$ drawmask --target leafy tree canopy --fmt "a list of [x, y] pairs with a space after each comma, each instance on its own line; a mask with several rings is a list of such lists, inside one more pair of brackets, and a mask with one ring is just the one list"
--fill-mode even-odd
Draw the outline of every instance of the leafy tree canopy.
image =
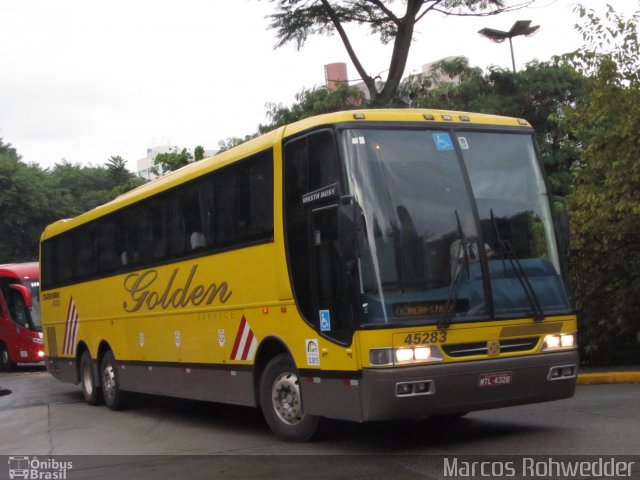
[[[378, 0], [268, 0], [276, 5], [276, 12], [270, 16], [270, 27], [275, 30], [278, 39], [277, 48], [292, 42], [300, 49], [311, 34], [330, 35], [337, 33], [346, 49], [350, 59], [367, 88], [373, 105], [386, 105], [393, 97], [403, 76], [416, 24], [429, 14], [437, 13], [460, 16], [486, 16], [520, 9], [532, 4], [536, 0], [524, 0], [513, 2], [509, 6], [507, 0], [405, 0], [398, 2]], [[386, 81], [379, 92], [376, 86], [377, 76], [371, 75], [362, 63], [346, 30], [349, 25], [359, 25], [368, 27], [372, 34], [377, 35], [383, 44], [393, 44]]]
[[587, 354], [607, 348], [610, 344], [638, 346], [640, 323], [640, 223], [640, 85], [638, 79], [640, 52], [637, 27], [640, 15], [627, 19], [609, 7], [604, 20], [591, 11], [578, 7], [582, 22], [578, 27], [585, 39], [585, 47], [574, 56], [575, 66], [589, 76], [585, 99], [566, 111], [566, 125], [575, 137], [581, 160], [574, 168], [575, 188], [570, 198], [572, 242], [571, 277], [581, 321], [581, 335]]
[[39, 239], [46, 225], [60, 219], [74, 216], [91, 209], [144, 182], [128, 172], [127, 177], [122, 176], [124, 183], [118, 184], [110, 168], [82, 166], [64, 161], [58, 163], [51, 169], [42, 169], [36, 164], [28, 164], [22, 161], [15, 148], [0, 139], [0, 220], [0, 230], [4, 233], [0, 238], [0, 263], [37, 260]]
[[205, 150], [202, 146], [199, 145], [194, 148], [194, 161], [198, 161], [203, 159], [204, 158]]
[[164, 172], [174, 171], [189, 164], [194, 157], [184, 147], [180, 153], [174, 152], [161, 153], [157, 155], [154, 160], [154, 165], [160, 165]]

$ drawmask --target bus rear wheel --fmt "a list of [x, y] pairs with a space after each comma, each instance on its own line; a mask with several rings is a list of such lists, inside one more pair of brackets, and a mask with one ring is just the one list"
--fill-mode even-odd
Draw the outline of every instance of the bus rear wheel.
[[273, 432], [281, 439], [291, 441], [306, 441], [310, 439], [317, 429], [320, 417], [304, 413], [298, 374], [293, 360], [287, 355], [282, 354], [274, 357], [267, 363], [260, 382], [260, 397], [263, 414], [267, 423]]
[[101, 364], [101, 377], [102, 391], [105, 403], [111, 410], [122, 410], [126, 405], [126, 392], [122, 391], [120, 387], [119, 376], [116, 362], [114, 354], [109, 350], [103, 356]]
[[81, 356], [80, 365], [80, 377], [83, 396], [88, 404], [93, 406], [101, 404], [103, 400], [101, 388], [97, 386], [95, 377], [92, 365], [92, 361], [89, 352], [85, 350]]
[[16, 363], [12, 362], [10, 356], [9, 351], [7, 347], [4, 343], [0, 343], [0, 371], [9, 372], [16, 370]]

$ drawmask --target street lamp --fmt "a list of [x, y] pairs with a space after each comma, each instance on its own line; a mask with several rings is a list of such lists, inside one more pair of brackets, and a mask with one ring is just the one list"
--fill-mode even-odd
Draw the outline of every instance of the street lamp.
[[489, 28], [484, 28], [477, 32], [480, 34], [488, 38], [492, 41], [497, 43], [501, 43], [508, 38], [510, 46], [513, 71], [516, 74], [515, 60], [513, 51], [512, 38], [520, 35], [529, 36], [533, 35], [539, 30], [540, 26], [531, 26], [531, 20], [518, 20], [514, 24], [508, 32]]

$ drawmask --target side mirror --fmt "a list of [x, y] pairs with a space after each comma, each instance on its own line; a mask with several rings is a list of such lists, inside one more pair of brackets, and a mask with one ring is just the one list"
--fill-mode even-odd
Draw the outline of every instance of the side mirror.
[[8, 287], [19, 292], [23, 300], [25, 307], [29, 309], [32, 308], [33, 304], [32, 298], [30, 290], [26, 287], [22, 285], [18, 284], [9, 284]]
[[343, 204], [338, 207], [338, 234], [341, 253], [344, 259], [349, 260], [354, 260], [361, 254], [363, 224], [361, 208], [356, 204]]

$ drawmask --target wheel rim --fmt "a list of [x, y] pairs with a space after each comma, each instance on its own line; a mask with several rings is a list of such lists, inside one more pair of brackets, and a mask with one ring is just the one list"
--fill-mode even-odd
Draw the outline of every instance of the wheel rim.
[[85, 391], [90, 396], [93, 392], [93, 382], [90, 362], [85, 362], [83, 366], [83, 383]]
[[280, 420], [289, 425], [294, 425], [302, 421], [304, 416], [302, 408], [300, 392], [297, 375], [290, 373], [281, 373], [276, 379], [273, 385], [272, 392], [272, 400], [274, 409]]
[[9, 364], [9, 357], [8, 352], [6, 348], [3, 348], [0, 355], [0, 359], [2, 366], [8, 366]]
[[115, 394], [117, 385], [114, 368], [111, 364], [107, 364], [104, 368], [103, 373], [103, 377], [102, 381], [104, 394], [109, 398], [113, 398]]

